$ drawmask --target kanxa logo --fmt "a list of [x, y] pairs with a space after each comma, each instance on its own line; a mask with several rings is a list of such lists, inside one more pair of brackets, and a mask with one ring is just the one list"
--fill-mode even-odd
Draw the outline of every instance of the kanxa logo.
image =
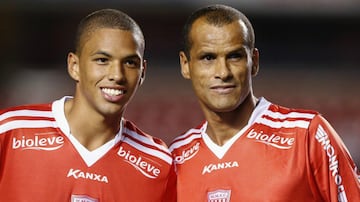
[[149, 178], [157, 178], [161, 172], [161, 170], [150, 163], [146, 161], [141, 156], [137, 156], [133, 154], [129, 151], [127, 151], [121, 146], [117, 154], [121, 157], [125, 159], [123, 160], [128, 163], [134, 167], [134, 168], [140, 172], [145, 176]]
[[228, 162], [224, 162], [212, 164], [207, 165], [203, 167], [202, 175], [210, 173], [216, 171], [224, 169], [234, 168], [235, 167], [239, 167], [239, 165], [237, 161], [232, 161]]
[[199, 147], [200, 143], [198, 141], [196, 144], [191, 147], [191, 148], [187, 150], [183, 150], [181, 154], [182, 155], [176, 156], [175, 155], [174, 160], [176, 164], [181, 164], [195, 156], [198, 151], [199, 151]]
[[70, 178], [70, 177], [76, 179], [83, 179], [95, 181], [106, 183], [108, 183], [108, 179], [107, 176], [104, 176], [99, 174], [87, 172], [81, 171], [83, 170], [75, 169], [71, 168], [68, 172], [67, 177]]
[[294, 143], [295, 142], [295, 138], [293, 137], [286, 137], [275, 134], [271, 134], [271, 135], [266, 134], [262, 131], [257, 132], [253, 128], [247, 135], [246, 137], [250, 139], [254, 139], [258, 142], [262, 143], [275, 147], [279, 149], [290, 149]]
[[62, 147], [64, 143], [64, 137], [58, 135], [50, 134], [36, 134], [32, 136], [29, 136], [13, 137], [12, 142], [12, 147], [13, 149], [32, 150], [48, 150], [46, 151], [56, 150]]

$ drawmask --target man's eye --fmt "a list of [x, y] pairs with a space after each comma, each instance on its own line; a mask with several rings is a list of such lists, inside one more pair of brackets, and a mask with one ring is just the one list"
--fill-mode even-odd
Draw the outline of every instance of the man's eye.
[[233, 53], [229, 55], [228, 58], [231, 59], [239, 59], [243, 57], [244, 56], [240, 53]]
[[140, 66], [139, 62], [134, 60], [126, 60], [125, 63], [126, 66], [131, 67], [136, 67]]
[[108, 60], [107, 58], [99, 58], [95, 59], [95, 60], [97, 64], [107, 64]]
[[215, 59], [215, 56], [211, 55], [205, 55], [201, 57], [201, 60], [211, 60]]

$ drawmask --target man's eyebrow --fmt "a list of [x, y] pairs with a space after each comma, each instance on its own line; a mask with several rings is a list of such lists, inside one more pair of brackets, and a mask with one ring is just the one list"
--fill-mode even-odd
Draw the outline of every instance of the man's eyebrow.
[[241, 52], [246, 51], [246, 47], [245, 46], [241, 46], [241, 47], [235, 49], [229, 52], [232, 52], [230, 53], [235, 52]]
[[96, 52], [91, 55], [103, 55], [108, 57], [112, 57], [113, 56], [105, 51], [96, 51]]
[[215, 55], [215, 52], [211, 50], [202, 50], [197, 53], [200, 55]]
[[140, 56], [136, 54], [133, 54], [128, 56], [124, 57], [127, 59], [141, 59], [141, 57]]

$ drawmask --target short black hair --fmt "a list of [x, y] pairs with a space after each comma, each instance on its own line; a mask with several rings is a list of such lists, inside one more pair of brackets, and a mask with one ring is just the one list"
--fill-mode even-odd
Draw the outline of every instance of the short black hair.
[[210, 5], [199, 9], [190, 15], [185, 24], [183, 30], [183, 50], [186, 56], [190, 59], [190, 50], [192, 46], [192, 41], [190, 37], [190, 33], [193, 25], [195, 21], [199, 19], [204, 17], [207, 23], [217, 26], [221, 26], [229, 24], [235, 21], [239, 20], [243, 21], [248, 29], [249, 35], [244, 41], [251, 49], [255, 47], [255, 36], [253, 28], [249, 20], [243, 13], [236, 9], [232, 7], [224, 5], [218, 4]]
[[81, 50], [87, 37], [91, 35], [94, 31], [100, 28], [113, 28], [132, 32], [138, 41], [143, 52], [145, 47], [145, 42], [143, 34], [138, 24], [129, 16], [123, 12], [115, 9], [102, 9], [93, 12], [88, 15], [81, 20], [78, 26], [76, 35], [75, 40], [75, 50], [76, 54], [81, 54]]

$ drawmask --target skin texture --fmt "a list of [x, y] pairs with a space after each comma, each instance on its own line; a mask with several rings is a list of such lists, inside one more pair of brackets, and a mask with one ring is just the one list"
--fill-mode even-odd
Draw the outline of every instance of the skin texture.
[[190, 50], [190, 58], [187, 58], [184, 52], [180, 52], [180, 57], [181, 69], [183, 77], [191, 80], [193, 88], [198, 98], [201, 107], [208, 123], [207, 133], [213, 141], [219, 145], [223, 145], [241, 129], [246, 125], [251, 113], [256, 105], [257, 99], [253, 94], [252, 83], [252, 79], [257, 73], [259, 68], [258, 64], [259, 58], [259, 54], [257, 49], [251, 49], [244, 44], [244, 36], [248, 36], [247, 30], [241, 20], [220, 26], [209, 25], [203, 17], [195, 21], [189, 34], [192, 41], [192, 46]]
[[[78, 54], [72, 53], [68, 53], [68, 71], [70, 75], [76, 82], [76, 89], [74, 99], [68, 100], [65, 104], [65, 114], [70, 124], [71, 133], [89, 150], [96, 149], [108, 141], [114, 138], [119, 130], [119, 124], [127, 105], [144, 79], [146, 62], [143, 59], [143, 48], [132, 32], [118, 29], [106, 28], [100, 28], [93, 31], [87, 38]], [[115, 95], [110, 92], [115, 90], [119, 92]]]

